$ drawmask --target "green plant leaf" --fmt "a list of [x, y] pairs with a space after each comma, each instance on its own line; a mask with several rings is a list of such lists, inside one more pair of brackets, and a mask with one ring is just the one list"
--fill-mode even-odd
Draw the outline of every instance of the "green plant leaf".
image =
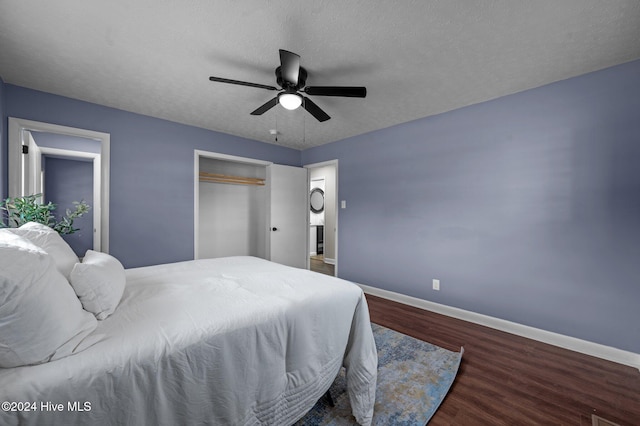
[[21, 197], [7, 198], [0, 203], [0, 227], [18, 227], [28, 222], [37, 222], [48, 226], [55, 230], [61, 234], [70, 234], [80, 230], [73, 227], [73, 223], [74, 219], [81, 217], [89, 211], [91, 207], [82, 200], [81, 202], [73, 201], [74, 210], [66, 209], [65, 216], [61, 217], [57, 223], [53, 212], [56, 208], [56, 204], [49, 202], [45, 204], [38, 201], [42, 196], [42, 194], [36, 194]]

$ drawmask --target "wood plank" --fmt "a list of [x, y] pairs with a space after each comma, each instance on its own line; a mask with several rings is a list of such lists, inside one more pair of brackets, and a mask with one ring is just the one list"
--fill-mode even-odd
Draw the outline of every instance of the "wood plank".
[[430, 426], [449, 425], [590, 425], [592, 413], [623, 426], [640, 425], [640, 373], [637, 369], [564, 349], [468, 322], [412, 307], [367, 294], [371, 318], [373, 322], [456, 352], [464, 345], [465, 351], [458, 375], [449, 393], [429, 424]]
[[331, 264], [325, 263], [323, 259], [324, 259], [322, 255], [317, 255], [315, 256], [311, 256], [310, 261], [310, 270], [316, 272], [321, 273], [326, 275], [335, 276], [335, 266]]
[[200, 172], [199, 175], [200, 181], [218, 183], [226, 183], [239, 184], [254, 185], [265, 186], [265, 179], [249, 177], [228, 175], [213, 173], [204, 172]]

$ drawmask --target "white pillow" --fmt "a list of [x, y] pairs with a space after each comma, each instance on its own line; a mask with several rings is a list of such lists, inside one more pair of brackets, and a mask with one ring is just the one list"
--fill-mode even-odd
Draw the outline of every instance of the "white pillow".
[[8, 368], [41, 363], [71, 355], [86, 348], [86, 343], [82, 341], [97, 327], [97, 322], [94, 316], [82, 309], [81, 304], [67, 281], [56, 268], [51, 256], [27, 240], [3, 228], [0, 232], [0, 368]]
[[85, 310], [93, 313], [98, 320], [103, 320], [113, 313], [117, 307], [122, 297], [126, 282], [124, 266], [114, 257], [104, 253], [88, 250], [85, 255], [82, 263], [77, 263], [73, 268], [70, 275], [70, 282], [82, 304]]
[[45, 225], [34, 222], [28, 222], [17, 228], [8, 229], [12, 232], [27, 239], [35, 245], [51, 255], [59, 271], [68, 279], [73, 266], [78, 262], [78, 258], [72, 249], [56, 231]]

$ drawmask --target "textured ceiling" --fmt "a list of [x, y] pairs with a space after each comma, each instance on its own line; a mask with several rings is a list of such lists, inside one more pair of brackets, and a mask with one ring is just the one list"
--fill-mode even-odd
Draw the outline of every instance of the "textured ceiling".
[[[488, 0], [346, 1], [252, 0], [244, 1], [222, 0], [161, 1], [157, 0], [0, 0], [0, 76], [8, 83], [275, 144], [271, 129], [278, 128], [278, 144], [303, 149], [462, 107], [640, 58], [640, 2], [636, 0]], [[309, 74], [307, 85], [363, 85], [369, 90], [366, 99], [316, 97], [312, 99], [333, 118], [321, 124], [302, 109], [290, 112], [278, 106], [259, 117], [248, 114], [274, 96], [274, 91], [209, 82], [210, 75], [275, 86], [274, 70], [279, 63], [278, 48], [297, 52]]]

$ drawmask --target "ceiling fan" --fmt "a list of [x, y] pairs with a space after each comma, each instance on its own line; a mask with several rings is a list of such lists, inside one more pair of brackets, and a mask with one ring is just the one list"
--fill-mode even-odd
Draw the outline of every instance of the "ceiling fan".
[[329, 115], [310, 99], [301, 94], [313, 96], [357, 97], [362, 98], [366, 97], [366, 87], [338, 86], [306, 86], [307, 71], [300, 64], [300, 56], [294, 53], [280, 49], [280, 66], [275, 69], [276, 81], [280, 88], [266, 85], [211, 76], [210, 81], [254, 87], [274, 91], [279, 91], [278, 95], [253, 111], [250, 115], [261, 115], [279, 103], [286, 109], [293, 110], [301, 106], [319, 121], [323, 122], [330, 119]]

